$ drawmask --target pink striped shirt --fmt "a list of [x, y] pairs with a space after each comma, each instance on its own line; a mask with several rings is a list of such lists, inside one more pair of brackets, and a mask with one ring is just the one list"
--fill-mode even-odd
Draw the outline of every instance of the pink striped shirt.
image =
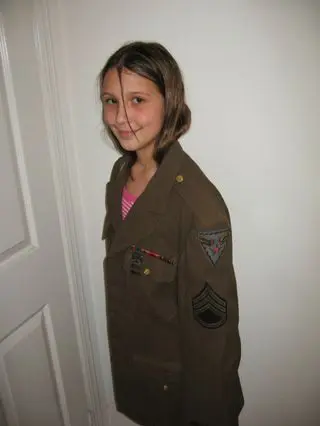
[[138, 197], [134, 195], [127, 191], [127, 190], [124, 186], [122, 194], [122, 219], [124, 220], [136, 201]]

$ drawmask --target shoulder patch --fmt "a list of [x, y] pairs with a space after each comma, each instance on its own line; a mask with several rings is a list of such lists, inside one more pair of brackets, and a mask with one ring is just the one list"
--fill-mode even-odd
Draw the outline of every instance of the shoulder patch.
[[216, 293], [208, 283], [205, 283], [205, 285], [201, 292], [192, 299], [193, 314], [196, 321], [200, 323], [203, 327], [207, 328], [214, 329], [221, 327], [226, 322], [227, 318], [227, 301]]
[[198, 237], [202, 247], [204, 251], [213, 265], [216, 265], [221, 256], [222, 255], [227, 243], [227, 240], [230, 234], [230, 230], [226, 227], [225, 229], [202, 231], [198, 231]]

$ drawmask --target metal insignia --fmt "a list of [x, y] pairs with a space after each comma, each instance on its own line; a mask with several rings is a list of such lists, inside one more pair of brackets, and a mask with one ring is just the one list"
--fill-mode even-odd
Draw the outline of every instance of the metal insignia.
[[141, 275], [141, 270], [144, 258], [143, 254], [140, 249], [136, 248], [135, 249], [132, 254], [130, 269], [132, 273]]
[[209, 258], [213, 265], [216, 265], [223, 252], [225, 248], [227, 243], [227, 239], [230, 234], [230, 230], [227, 228], [221, 230], [213, 231], [215, 230], [205, 231], [200, 231], [198, 234], [201, 245], [203, 249]]
[[225, 323], [227, 319], [227, 301], [216, 293], [207, 282], [201, 292], [192, 299], [193, 314], [195, 319], [204, 327], [214, 329], [221, 327]]

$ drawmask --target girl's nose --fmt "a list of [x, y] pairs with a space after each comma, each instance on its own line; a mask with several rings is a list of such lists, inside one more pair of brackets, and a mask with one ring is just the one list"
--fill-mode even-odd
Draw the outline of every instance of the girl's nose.
[[119, 124], [123, 124], [128, 122], [128, 117], [127, 119], [128, 112], [124, 104], [119, 102], [118, 105], [116, 117], [116, 123]]

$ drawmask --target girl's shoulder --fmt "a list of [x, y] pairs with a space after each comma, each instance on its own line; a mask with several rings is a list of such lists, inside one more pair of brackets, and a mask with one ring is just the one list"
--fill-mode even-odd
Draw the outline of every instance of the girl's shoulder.
[[192, 211], [198, 222], [205, 226], [211, 226], [213, 222], [225, 223], [230, 225], [230, 218], [227, 206], [221, 194], [217, 188], [205, 174], [199, 166], [188, 154], [184, 152], [183, 160], [177, 178], [178, 185], [175, 185], [176, 190]]

